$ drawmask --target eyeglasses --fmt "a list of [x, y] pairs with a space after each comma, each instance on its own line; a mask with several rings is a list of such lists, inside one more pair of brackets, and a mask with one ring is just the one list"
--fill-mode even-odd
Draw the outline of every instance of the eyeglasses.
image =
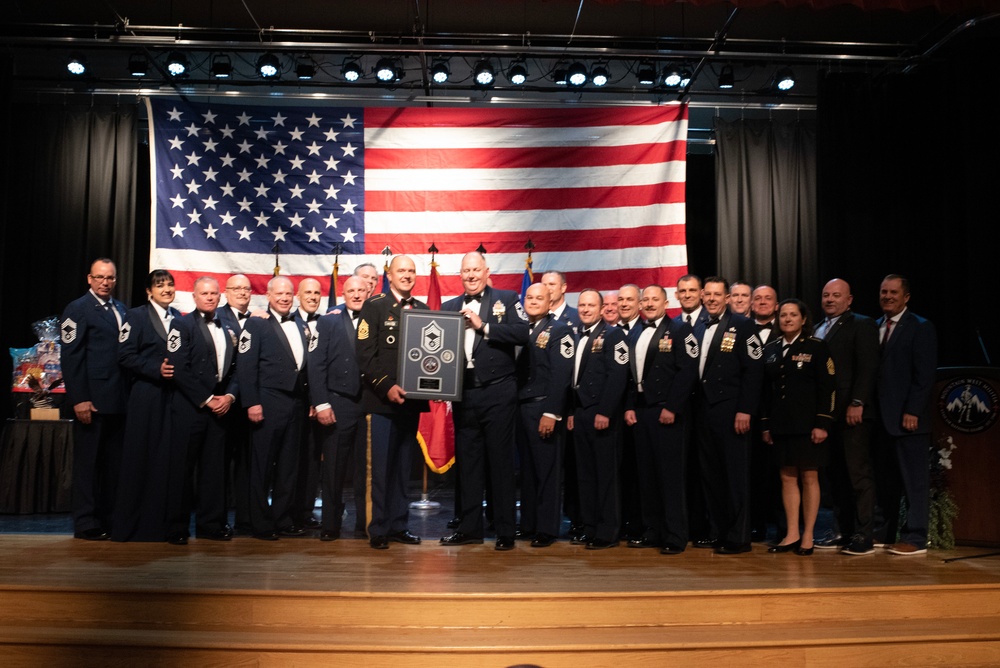
[[97, 282], [103, 282], [105, 281], [114, 283], [118, 278], [115, 276], [90, 275], [90, 278]]
[[231, 287], [227, 286], [225, 289], [228, 291], [231, 291], [240, 293], [244, 292], [249, 293], [252, 289], [249, 287]]

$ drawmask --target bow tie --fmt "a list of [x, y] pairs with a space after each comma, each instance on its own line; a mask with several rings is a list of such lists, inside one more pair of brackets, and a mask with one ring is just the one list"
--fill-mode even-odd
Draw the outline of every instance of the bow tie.
[[720, 321], [720, 316], [715, 316], [717, 317], [712, 317], [706, 324], [706, 328], [714, 325], [718, 325]]
[[464, 297], [464, 304], [468, 304], [473, 301], [481, 303], [482, 294], [480, 293], [476, 295], [470, 295], [466, 294]]
[[221, 327], [221, 323], [215, 318], [215, 313], [204, 312], [202, 315], [206, 324], [210, 325], [214, 324]]
[[313, 314], [308, 314], [306, 320], [308, 322], [312, 322], [318, 320], [320, 316], [316, 313], [311, 313]]
[[594, 328], [595, 327], [590, 327], [590, 328], [582, 330], [581, 333], [581, 337], [589, 337], [589, 335], [593, 332]]
[[757, 331], [759, 332], [771, 328], [771, 324], [770, 322], [768, 323], [757, 323]]
[[411, 297], [400, 300], [400, 306], [404, 308], [412, 307], [414, 302], [414, 298]]
[[657, 323], [653, 320], [647, 320], [642, 323], [644, 328], [652, 327], [656, 327]]
[[289, 322], [294, 320], [294, 315], [290, 313], [289, 314], [284, 316], [280, 316], [280, 322], [283, 323]]
[[237, 313], [237, 316], [238, 320], [243, 320], [249, 317], [249, 313]]
[[630, 324], [626, 322], [624, 322], [619, 324], [619, 327], [627, 333], [630, 329]]
[[356, 320], [359, 319], [360, 315], [360, 311], [349, 311], [351, 316], [352, 320]]

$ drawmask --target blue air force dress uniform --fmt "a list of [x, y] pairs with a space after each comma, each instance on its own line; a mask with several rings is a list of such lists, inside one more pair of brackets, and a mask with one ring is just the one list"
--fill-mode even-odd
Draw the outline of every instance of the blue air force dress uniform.
[[[224, 418], [226, 435], [226, 463], [227, 503], [231, 503], [235, 510], [235, 526], [238, 531], [250, 531], [249, 506], [249, 478], [250, 428], [247, 413], [237, 405], [232, 407]], [[250, 316], [248, 311], [242, 314], [229, 304], [223, 304], [216, 309], [216, 316], [223, 325], [237, 334], [238, 339]]]
[[[584, 536], [599, 544], [612, 544], [618, 540], [621, 519], [619, 479], [621, 456], [622, 413], [628, 375], [629, 350], [623, 330], [600, 321], [588, 328], [582, 325], [574, 362], [574, 381], [571, 395], [574, 424], [573, 432], [579, 493], [580, 517]], [[609, 418], [609, 426], [601, 431], [594, 428], [597, 414]]]
[[90, 425], [74, 422], [73, 477], [73, 520], [75, 533], [106, 530], [111, 527], [116, 488], [119, 480], [123, 433], [128, 394], [127, 381], [118, 363], [119, 330], [126, 317], [126, 307], [113, 297], [107, 302], [100, 300], [91, 290], [66, 306], [61, 318], [61, 363], [66, 392], [66, 401], [70, 407], [90, 400], [96, 409]]
[[[250, 492], [250, 520], [254, 536], [273, 539], [276, 532], [294, 532], [293, 501], [303, 422], [306, 414], [306, 357], [307, 343], [306, 324], [292, 312], [283, 318], [271, 309], [269, 318], [251, 318], [247, 320], [238, 344], [237, 375], [242, 406], [246, 409], [258, 405], [262, 406], [264, 420], [251, 425]], [[268, 504], [269, 491], [272, 501]]]
[[[641, 500], [641, 509], [645, 532], [642, 539], [630, 541], [630, 545], [659, 547], [671, 554], [683, 551], [688, 541], [688, 522], [686, 501], [685, 466], [684, 412], [697, 376], [698, 344], [690, 326], [676, 323], [665, 316], [656, 321], [645, 321], [644, 329], [629, 347], [630, 381], [626, 396], [626, 410], [635, 410], [637, 422], [634, 427]], [[670, 425], [659, 423], [663, 408], [675, 414], [675, 422]]]
[[[575, 338], [571, 327], [548, 314], [533, 324], [528, 342], [521, 350], [517, 360], [518, 399], [524, 442], [521, 451], [521, 529], [524, 534], [537, 534], [538, 538], [558, 536], [561, 522], [561, 509], [563, 456], [569, 389], [572, 380]], [[540, 419], [546, 415], [558, 418], [551, 436], [543, 438], [539, 433]]]
[[478, 308], [486, 332], [473, 332], [471, 358], [467, 353], [462, 401], [454, 403], [456, 456], [460, 493], [457, 509], [460, 520], [457, 532], [476, 538], [484, 536], [483, 503], [487, 473], [491, 482], [493, 516], [497, 537], [513, 539], [515, 531], [516, 484], [514, 471], [515, 429], [517, 418], [516, 347], [528, 343], [528, 322], [516, 292], [487, 287], [477, 297], [459, 296], [442, 304], [442, 310], [458, 312], [467, 307]]
[[712, 536], [718, 539], [722, 547], [737, 551], [746, 551], [751, 543], [750, 522], [750, 433], [737, 434], [734, 427], [737, 412], [757, 415], [763, 378], [763, 348], [753, 322], [746, 317], [730, 312], [728, 307], [719, 317], [706, 324], [700, 357], [700, 391], [696, 393], [695, 432], [701, 476], [713, 531]]
[[[168, 337], [167, 346], [174, 367], [173, 424], [173, 443], [177, 451], [174, 472], [176, 478], [172, 498], [169, 530], [171, 535], [187, 536], [191, 512], [195, 510], [196, 536], [217, 539], [229, 538], [225, 492], [225, 452], [227, 415], [217, 417], [206, 404], [214, 396], [231, 395], [235, 400], [239, 397], [236, 369], [238, 332], [223, 323], [217, 311], [211, 314], [194, 311], [174, 321]], [[234, 401], [228, 412], [239, 411], [238, 404]]]
[[[327, 407], [332, 408], [336, 422], [329, 426], [318, 425], [322, 455], [321, 474], [322, 512], [321, 529], [335, 537], [340, 535], [344, 508], [343, 491], [346, 474], [353, 462], [356, 467], [358, 457], [364, 458], [366, 453], [367, 425], [361, 399], [361, 378], [356, 349], [355, 312], [344, 307], [335, 309], [317, 321], [317, 333], [309, 343], [308, 366], [310, 401], [317, 411]], [[355, 505], [360, 516], [365, 517], [366, 480], [354, 480]]]
[[167, 504], [170, 491], [169, 466], [172, 444], [170, 429], [170, 404], [174, 382], [161, 376], [161, 365], [167, 357], [167, 331], [170, 323], [181, 314], [172, 307], [164, 309], [150, 302], [128, 311], [119, 335], [119, 363], [130, 374], [131, 382], [125, 426], [120, 475], [111, 538], [117, 541], [164, 541], [167, 531]]
[[389, 536], [408, 531], [409, 505], [405, 494], [413, 455], [417, 447], [416, 437], [420, 413], [428, 409], [427, 401], [407, 399], [402, 405], [393, 403], [388, 399], [388, 392], [397, 382], [399, 348], [401, 344], [401, 315], [404, 308], [427, 309], [427, 305], [412, 298], [401, 299], [391, 291], [370, 297], [363, 305], [356, 335], [357, 361], [363, 375], [363, 406], [371, 415], [371, 515], [368, 530], [373, 547], [386, 547]]

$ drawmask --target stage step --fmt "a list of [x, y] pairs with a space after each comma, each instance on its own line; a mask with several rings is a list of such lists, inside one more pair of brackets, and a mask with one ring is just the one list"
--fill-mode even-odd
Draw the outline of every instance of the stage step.
[[397, 594], [245, 591], [90, 590], [83, 588], [37, 589], [7, 585], [0, 594], [0, 657], [4, 666], [219, 665], [244, 664], [260, 665], [473, 666], [480, 668], [526, 664], [546, 667], [631, 664], [645, 666], [718, 664], [816, 666], [1000, 666], [1000, 584], [915, 587], [852, 587], [774, 590], [529, 594]]

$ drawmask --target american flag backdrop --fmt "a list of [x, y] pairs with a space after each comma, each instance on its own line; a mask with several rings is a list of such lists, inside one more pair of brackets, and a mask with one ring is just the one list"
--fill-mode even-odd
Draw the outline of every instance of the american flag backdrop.
[[192, 103], [170, 98], [147, 99], [152, 161], [152, 240], [150, 267], [171, 269], [178, 283], [178, 308], [190, 310], [190, 287], [197, 276], [245, 273], [251, 280], [258, 305], [275, 265], [275, 244], [282, 275], [319, 278], [327, 295], [336, 244], [341, 244], [340, 281], [362, 262], [372, 262], [381, 270], [385, 261], [383, 248], [413, 256], [419, 275], [415, 294], [427, 295], [431, 243], [436, 244], [442, 295], [460, 294], [459, 265], [463, 254], [484, 245], [495, 287], [519, 290], [525, 267], [525, 242], [533, 241], [533, 275], [556, 269], [565, 272], [571, 296], [587, 286], [609, 291], [625, 283], [660, 283], [669, 289], [686, 270], [685, 221], [686, 105], [633, 107], [532, 109], [379, 108]]

